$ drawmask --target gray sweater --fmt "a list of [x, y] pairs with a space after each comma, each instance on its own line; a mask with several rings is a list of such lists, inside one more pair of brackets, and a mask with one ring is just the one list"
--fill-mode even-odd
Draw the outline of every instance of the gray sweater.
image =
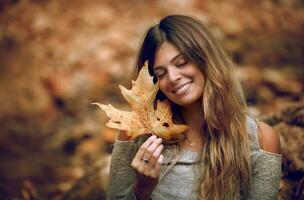
[[[257, 124], [253, 119], [248, 117], [247, 120], [247, 128], [251, 138], [251, 151], [252, 179], [250, 184], [246, 191], [241, 194], [241, 199], [260, 200], [276, 199], [279, 187], [279, 183], [281, 175], [281, 165], [282, 159], [281, 155], [260, 150], [257, 133]], [[175, 165], [159, 182], [152, 194], [151, 198], [154, 200], [168, 200], [172, 199], [177, 200], [186, 200], [198, 199], [198, 195], [195, 189], [199, 185], [198, 178], [199, 178], [200, 162], [198, 158], [198, 153], [188, 150], [181, 150], [181, 156]], [[140, 144], [133, 141], [122, 141], [116, 140], [112, 154], [110, 170], [110, 179], [108, 191], [108, 199], [113, 199], [136, 200], [132, 188], [136, 178], [134, 171], [131, 167], [130, 164], [138, 149]], [[162, 153], [164, 156], [164, 163], [170, 160], [175, 153], [176, 149], [172, 147], [165, 147]], [[161, 168], [160, 176], [162, 176], [167, 166], [163, 165]]]

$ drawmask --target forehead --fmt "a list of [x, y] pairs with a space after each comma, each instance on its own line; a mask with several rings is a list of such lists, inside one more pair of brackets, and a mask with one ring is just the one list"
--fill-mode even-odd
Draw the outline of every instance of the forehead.
[[181, 52], [180, 50], [171, 43], [167, 42], [164, 42], [159, 48], [156, 52], [155, 57], [154, 64], [153, 68], [160, 66], [164, 66], [171, 62], [173, 58], [180, 54]]

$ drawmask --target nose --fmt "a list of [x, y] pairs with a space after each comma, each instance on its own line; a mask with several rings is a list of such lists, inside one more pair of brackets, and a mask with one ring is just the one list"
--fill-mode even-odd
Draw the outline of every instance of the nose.
[[168, 67], [167, 71], [169, 80], [172, 82], [174, 82], [180, 79], [181, 77], [181, 76], [177, 68], [173, 66], [172, 67]]

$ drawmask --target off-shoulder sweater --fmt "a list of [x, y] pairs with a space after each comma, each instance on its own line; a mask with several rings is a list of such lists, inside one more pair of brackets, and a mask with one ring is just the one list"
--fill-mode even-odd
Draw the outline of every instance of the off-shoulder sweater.
[[[276, 154], [264, 151], [260, 149], [257, 132], [257, 123], [251, 118], [247, 116], [247, 129], [251, 139], [250, 153], [251, 157], [251, 181], [249, 185], [240, 195], [240, 199], [261, 200], [276, 199], [279, 187], [279, 183], [281, 175], [281, 167], [282, 157], [280, 154]], [[193, 200], [198, 199], [198, 193], [196, 192], [199, 182], [200, 163], [198, 159], [198, 153], [188, 150], [181, 150], [181, 156], [174, 166], [158, 183], [152, 194], [151, 199], [156, 200]], [[110, 169], [110, 178], [108, 190], [108, 199], [113, 199], [136, 200], [133, 190], [133, 186], [136, 179], [135, 173], [130, 164], [138, 149], [140, 144], [134, 141], [122, 141], [116, 140], [112, 153]], [[164, 156], [164, 163], [170, 160], [175, 153], [175, 149], [165, 146], [165, 147], [162, 153]], [[160, 177], [163, 174], [167, 166], [164, 164], [161, 168]]]

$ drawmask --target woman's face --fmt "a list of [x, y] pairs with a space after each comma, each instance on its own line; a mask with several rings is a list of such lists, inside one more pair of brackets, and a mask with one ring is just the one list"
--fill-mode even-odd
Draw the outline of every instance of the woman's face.
[[170, 100], [179, 105], [185, 107], [197, 102], [197, 101], [201, 99], [203, 93], [205, 80], [203, 73], [199, 69], [197, 65], [190, 61], [186, 59], [182, 53], [175, 46], [168, 42], [164, 42], [160, 47], [156, 53], [155, 57], [155, 61], [153, 69], [156, 76], [159, 82], [160, 89]]

